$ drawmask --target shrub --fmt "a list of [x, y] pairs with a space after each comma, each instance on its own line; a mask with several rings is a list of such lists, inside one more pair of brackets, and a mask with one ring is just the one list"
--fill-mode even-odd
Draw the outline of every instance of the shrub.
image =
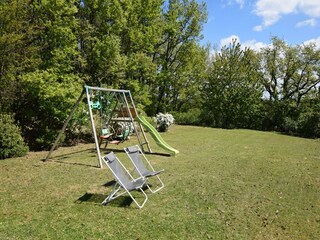
[[[81, 79], [77, 76], [73, 74], [60, 74], [57, 69], [51, 69], [47, 70], [40, 70], [22, 75], [23, 90], [25, 99], [20, 103], [19, 110], [16, 114], [16, 118], [20, 121], [23, 126], [24, 139], [28, 142], [28, 146], [33, 150], [39, 150], [50, 149], [50, 148], [55, 140], [59, 131], [63, 125], [83, 88]], [[67, 142], [71, 142], [74, 140], [68, 138], [74, 136], [71, 134], [64, 134], [64, 140]], [[77, 113], [75, 117], [78, 118], [75, 120], [79, 122], [82, 115]], [[68, 127], [67, 131], [72, 128]]]
[[173, 116], [172, 115], [168, 113], [164, 114], [163, 113], [159, 113], [156, 115], [156, 119], [158, 131], [163, 132], [169, 131], [168, 130], [171, 124], [173, 124], [174, 120]]
[[199, 125], [200, 123], [200, 118], [201, 110], [197, 108], [193, 108], [195, 109], [191, 109], [187, 112], [174, 112], [173, 114], [175, 121], [177, 124], [186, 125]]
[[319, 138], [320, 136], [320, 100], [318, 100], [318, 103], [304, 110], [300, 115], [297, 122], [298, 122], [298, 134], [301, 136], [311, 138]]
[[285, 117], [283, 121], [282, 127], [283, 131], [289, 134], [294, 135], [297, 133], [298, 126], [298, 122], [293, 119], [289, 117]]
[[25, 144], [23, 138], [22, 138], [20, 129], [14, 123], [13, 117], [7, 114], [0, 114], [0, 159], [3, 159], [13, 157], [17, 157], [24, 156], [28, 152], [28, 148]]

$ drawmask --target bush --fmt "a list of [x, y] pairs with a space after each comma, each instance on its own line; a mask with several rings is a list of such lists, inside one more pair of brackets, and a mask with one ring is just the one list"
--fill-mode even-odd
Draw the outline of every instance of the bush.
[[300, 115], [297, 122], [298, 122], [298, 134], [301, 136], [311, 138], [319, 138], [320, 136], [320, 100], [317, 101], [319, 102], [314, 104], [310, 107], [305, 109], [304, 110]]
[[297, 132], [298, 126], [298, 122], [293, 119], [289, 117], [285, 117], [283, 121], [282, 128], [284, 132], [289, 134], [291, 135], [295, 135]]
[[164, 132], [168, 131], [169, 128], [172, 123], [173, 125], [174, 119], [172, 115], [168, 113], [164, 114], [162, 113], [158, 113], [156, 116], [157, 127], [159, 132]]
[[[73, 74], [60, 74], [57, 69], [51, 69], [44, 71], [40, 71], [40, 70], [23, 75], [22, 79], [24, 95], [23, 102], [20, 98], [21, 102], [16, 117], [23, 126], [24, 138], [31, 150], [45, 150], [50, 148], [55, 140], [59, 131], [63, 125], [83, 88], [82, 81], [79, 77]], [[69, 125], [63, 140], [73, 143], [73, 139], [68, 139], [75, 136], [72, 134], [68, 134], [68, 129], [72, 129], [73, 125]], [[80, 112], [76, 114], [75, 113], [76, 121], [81, 123], [81, 117], [87, 117]]]
[[186, 125], [199, 125], [200, 123], [200, 118], [201, 110], [197, 108], [193, 108], [195, 109], [191, 109], [187, 112], [174, 112], [173, 114], [175, 121], [177, 124]]
[[7, 114], [0, 114], [0, 159], [3, 159], [13, 157], [17, 157], [24, 156], [28, 152], [28, 148], [25, 144], [23, 138], [22, 138], [20, 129], [15, 125], [12, 116], [11, 116]]

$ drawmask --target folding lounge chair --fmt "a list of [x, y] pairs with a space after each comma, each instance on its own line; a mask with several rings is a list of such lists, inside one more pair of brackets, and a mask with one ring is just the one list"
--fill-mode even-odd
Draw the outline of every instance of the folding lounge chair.
[[[106, 165], [108, 166], [112, 173], [116, 181], [116, 183], [114, 186], [112, 191], [108, 196], [102, 203], [103, 205], [106, 204], [116, 198], [126, 193], [130, 194], [129, 195], [141, 210], [142, 206], [143, 207], [146, 202], [148, 198], [146, 194], [143, 190], [142, 187], [147, 184], [146, 183], [146, 179], [144, 177], [140, 177], [135, 179], [132, 176], [125, 167], [116, 156], [113, 152], [111, 152], [102, 158]], [[129, 191], [136, 190], [137, 190], [141, 191], [145, 198], [142, 204], [139, 204]]]
[[[158, 191], [164, 187], [164, 185], [158, 174], [165, 170], [155, 171], [153, 168], [151, 164], [142, 152], [140, 148], [137, 145], [125, 148], [124, 148], [125, 151], [135, 167], [135, 169], [133, 170], [137, 172], [139, 176], [148, 178], [154, 176], [156, 176], [160, 184], [155, 190], [154, 189], [153, 191], [148, 183], [147, 186], [153, 194], [154, 193]], [[148, 164], [148, 170], [146, 166], [145, 167], [144, 161]], [[143, 156], [144, 160], [143, 162], [143, 160], [141, 156]]]

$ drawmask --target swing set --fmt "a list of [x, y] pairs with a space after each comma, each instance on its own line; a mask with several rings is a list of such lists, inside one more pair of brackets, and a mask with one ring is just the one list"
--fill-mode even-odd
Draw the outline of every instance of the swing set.
[[[100, 129], [100, 133], [99, 148], [104, 140], [106, 149], [108, 143], [114, 144], [118, 144], [123, 142], [128, 139], [130, 135], [134, 130], [134, 125], [132, 121], [137, 115], [134, 104], [130, 105], [132, 101], [128, 100], [128, 96], [125, 94], [117, 92], [111, 92], [109, 91], [105, 92], [99, 91], [98, 96], [99, 100], [97, 101], [90, 100], [90, 106], [92, 110], [99, 111]], [[128, 109], [130, 109], [131, 115], [128, 114]], [[94, 96], [91, 92], [90, 96]], [[126, 104], [127, 101], [128, 107]]]
[[[118, 144], [123, 142], [128, 139], [131, 133], [135, 133], [136, 136], [143, 152], [146, 152], [144, 147], [147, 146], [148, 152], [152, 152], [141, 122], [135, 123], [135, 118], [138, 118], [138, 114], [130, 92], [129, 90], [118, 90], [99, 87], [85, 86], [81, 94], [64, 124], [48, 154], [45, 161], [49, 159], [51, 154], [56, 147], [69, 122], [83, 98], [85, 94], [89, 111], [90, 117], [99, 163], [99, 167], [103, 168], [100, 150], [101, 143], [105, 142], [105, 149], [108, 144]], [[98, 138], [98, 136], [95, 124], [94, 115], [94, 113], [99, 112], [100, 134]]]

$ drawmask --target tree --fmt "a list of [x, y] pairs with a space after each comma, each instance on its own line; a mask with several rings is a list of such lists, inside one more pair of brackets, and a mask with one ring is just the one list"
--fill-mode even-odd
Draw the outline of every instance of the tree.
[[125, 1], [126, 3], [124, 7], [126, 13], [125, 15], [126, 23], [120, 34], [121, 42], [121, 53], [126, 56], [127, 62], [125, 73], [125, 80], [119, 85], [123, 88], [131, 90], [135, 98], [135, 102], [140, 106], [148, 106], [151, 102], [150, 97], [152, 89], [149, 87], [156, 84], [157, 65], [153, 60], [155, 49], [160, 40], [163, 33], [162, 6], [164, 2], [163, 0], [139, 0], [135, 1]]
[[62, 73], [74, 73], [74, 69], [78, 62], [79, 55], [77, 37], [78, 22], [76, 18], [77, 8], [75, 4], [77, 0], [49, 0], [45, 1], [35, 1], [33, 4], [34, 9], [37, 16], [36, 23], [43, 31], [40, 32], [38, 36], [39, 40], [38, 43], [41, 47], [40, 55], [42, 60], [40, 69], [53, 69], [57, 72]]
[[88, 85], [99, 86], [103, 84], [106, 84], [110, 86], [117, 87], [124, 78], [124, 74], [126, 63], [126, 57], [121, 54], [121, 41], [120, 34], [126, 23], [125, 15], [122, 2], [115, 0], [80, 0], [78, 6], [77, 20], [79, 20], [78, 39], [78, 43], [82, 61], [78, 68], [78, 72]]
[[261, 56], [261, 81], [265, 88], [269, 101], [265, 101], [266, 109], [266, 125], [274, 129], [282, 131], [295, 131], [296, 125], [295, 121], [299, 118], [300, 108], [303, 108], [304, 99], [308, 100], [314, 98], [318, 91], [320, 80], [320, 51], [314, 44], [304, 45], [290, 46], [284, 41], [274, 37], [272, 40], [272, 45], [263, 49]]
[[[18, 101], [16, 101], [14, 106], [15, 118], [20, 122], [24, 136], [28, 143], [31, 149], [44, 149], [50, 146], [56, 135], [58, 129], [60, 129], [72, 105], [81, 91], [83, 83], [79, 78], [76, 72], [76, 67], [79, 63], [79, 54], [76, 34], [78, 26], [78, 22], [75, 17], [77, 9], [75, 4], [76, 0], [69, 1], [63, 0], [56, 1], [52, 0], [46, 1], [31, 1], [28, 7], [33, 24], [38, 31], [34, 35], [32, 45], [39, 50], [35, 53], [40, 60], [36, 69], [29, 69], [16, 75], [20, 79], [21, 87], [17, 93]], [[27, 37], [31, 34], [27, 32]]]
[[316, 89], [316, 87], [320, 82], [320, 50], [317, 50], [314, 44], [305, 45], [289, 46], [284, 41], [274, 37], [272, 40], [272, 45], [263, 49], [262, 54], [261, 71], [263, 76], [262, 81], [268, 94], [270, 100], [292, 100], [298, 107], [303, 98]]
[[19, 99], [16, 92], [21, 88], [19, 77], [24, 71], [31, 71], [37, 68], [40, 61], [38, 54], [37, 55], [39, 49], [34, 43], [36, 40], [36, 36], [39, 30], [33, 21], [34, 19], [32, 14], [32, 10], [30, 0], [17, 0], [9, 1], [4, 0], [0, 2], [0, 86], [1, 84], [0, 93], [0, 112], [11, 112], [13, 111], [12, 107], [16, 105], [16, 103]]
[[235, 40], [228, 46], [222, 47], [221, 52], [216, 52], [212, 58], [212, 62], [208, 71], [208, 78], [203, 87], [203, 112], [202, 117], [204, 122], [210, 126], [228, 128], [260, 128], [260, 112], [262, 93], [263, 89], [259, 81], [259, 71], [258, 73], [259, 61], [255, 52], [247, 48], [243, 51], [240, 44]]
[[[154, 56], [154, 61], [157, 65], [158, 73], [156, 83], [152, 88], [153, 102], [149, 109], [151, 114], [162, 111], [164, 112], [173, 110], [177, 110], [183, 106], [182, 102], [188, 99], [181, 91], [188, 86], [194, 81], [194, 77], [199, 73], [199, 68], [204, 67], [205, 57], [205, 50], [199, 47], [200, 34], [203, 24], [206, 20], [206, 6], [204, 3], [200, 4], [193, 0], [170, 0], [167, 6], [164, 6], [163, 21], [164, 23], [162, 39], [158, 44]], [[197, 95], [196, 91], [191, 95]], [[196, 58], [198, 62], [194, 61]], [[198, 87], [194, 86], [196, 90]]]

